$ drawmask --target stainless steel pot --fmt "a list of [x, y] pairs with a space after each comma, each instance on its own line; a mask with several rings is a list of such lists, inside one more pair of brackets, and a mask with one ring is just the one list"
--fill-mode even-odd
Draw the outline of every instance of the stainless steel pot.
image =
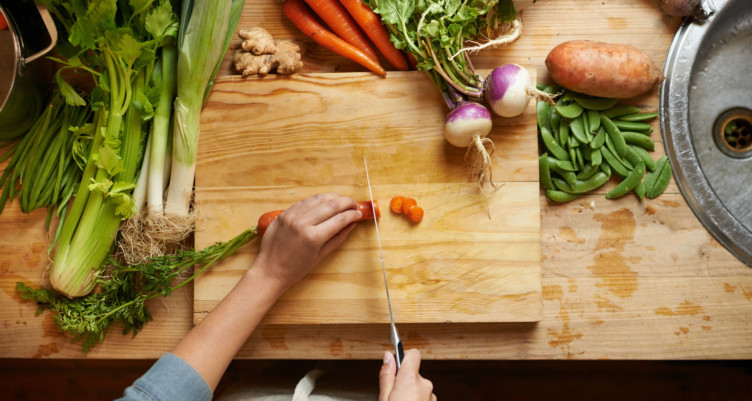
[[0, 0], [0, 12], [7, 22], [9, 27], [0, 31], [0, 142], [16, 138], [22, 135], [31, 127], [42, 108], [42, 100], [51, 85], [51, 63], [41, 58], [53, 48], [57, 42], [57, 31], [49, 13], [44, 7], [29, 0]]

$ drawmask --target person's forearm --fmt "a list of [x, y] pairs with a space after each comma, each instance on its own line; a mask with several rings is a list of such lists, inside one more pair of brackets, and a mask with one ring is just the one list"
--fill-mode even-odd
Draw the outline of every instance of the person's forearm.
[[194, 367], [214, 390], [229, 364], [261, 320], [285, 289], [279, 283], [260, 276], [261, 269], [250, 268], [229, 294], [217, 305], [213, 311], [178, 343], [172, 352]]

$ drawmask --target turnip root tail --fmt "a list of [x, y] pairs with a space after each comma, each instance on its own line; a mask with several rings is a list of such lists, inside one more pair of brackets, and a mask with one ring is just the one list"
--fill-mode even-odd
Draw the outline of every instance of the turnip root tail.
[[527, 92], [528, 96], [538, 101], [542, 101], [548, 103], [553, 106], [555, 103], [554, 98], [559, 94], [550, 94], [537, 89], [533, 86], [527, 88]]
[[[495, 146], [492, 140], [486, 137], [482, 138], [478, 135], [474, 135], [472, 144], [467, 149], [465, 156], [465, 161], [471, 165], [472, 176], [477, 182], [489, 215], [489, 220], [491, 217], [490, 210], [483, 187], [486, 182], [490, 183], [494, 189], [498, 189], [499, 185], [493, 181], [493, 177], [491, 156], [495, 151]], [[490, 154], [486, 149], [486, 145], [490, 145], [491, 149]]]
[[474, 46], [464, 47], [454, 54], [449, 57], [449, 60], [452, 60], [463, 52], [476, 53], [483, 49], [490, 47], [494, 47], [508, 45], [517, 40], [522, 35], [522, 25], [519, 16], [507, 25], [510, 25], [506, 31], [498, 36], [483, 43], [468, 41], [470, 43], [474, 43]]

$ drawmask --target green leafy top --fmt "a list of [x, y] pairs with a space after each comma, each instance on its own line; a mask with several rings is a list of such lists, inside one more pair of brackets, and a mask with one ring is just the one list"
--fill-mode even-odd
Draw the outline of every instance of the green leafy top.
[[514, 20], [517, 15], [512, 0], [367, 0], [367, 4], [379, 15], [390, 31], [391, 40], [397, 48], [410, 52], [416, 58], [419, 70], [433, 72], [432, 77], [439, 86], [443, 88], [442, 78], [463, 93], [478, 97], [482, 89], [482, 80], [475, 74], [466, 52], [462, 51], [467, 40], [479, 41], [484, 37], [491, 37], [501, 24]]

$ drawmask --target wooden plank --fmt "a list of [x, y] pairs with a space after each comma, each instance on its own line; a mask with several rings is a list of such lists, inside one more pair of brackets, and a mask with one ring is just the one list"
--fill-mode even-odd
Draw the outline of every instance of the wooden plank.
[[[631, 196], [612, 202], [601, 194], [589, 195], [565, 205], [551, 205], [541, 196], [543, 320], [537, 323], [400, 324], [405, 346], [421, 349], [425, 359], [752, 359], [752, 271], [732, 256], [703, 229], [674, 185], [656, 200], [638, 202]], [[154, 318], [136, 338], [120, 335], [118, 326], [112, 329], [106, 342], [85, 355], [55, 328], [49, 315], [35, 316], [36, 305], [21, 301], [13, 289], [16, 281], [43, 282], [47, 237], [42, 212], [27, 217], [9, 205], [0, 217], [0, 355], [9, 358], [157, 358], [167, 351], [192, 327], [192, 285], [164, 300], [150, 302]], [[543, 60], [552, 46], [566, 39], [606, 39], [638, 45], [661, 67], [680, 18], [665, 18], [655, 0], [615, 1], [589, 0], [538, 0], [524, 12], [524, 36], [510, 47], [486, 50], [474, 56], [474, 65], [487, 69], [502, 62], [516, 62], [536, 68], [540, 82], [548, 79]], [[383, 351], [390, 349], [386, 324], [329, 325], [266, 325], [258, 329], [243, 348], [237, 358], [288, 359], [317, 359], [380, 358]], [[297, 36], [293, 26], [282, 17], [277, 0], [253, 0], [245, 9], [240, 26], [258, 24]], [[313, 47], [306, 56], [306, 72], [363, 71], [324, 50]], [[657, 90], [633, 101], [658, 109]], [[654, 156], [663, 155], [658, 145]]]
[[[202, 114], [202, 137], [199, 149], [196, 198], [201, 206], [196, 236], [197, 248], [231, 238], [266, 211], [284, 208], [302, 198], [321, 192], [345, 193], [362, 200], [369, 199], [362, 160], [367, 154], [375, 199], [382, 203], [381, 231], [396, 321], [417, 323], [458, 322], [533, 321], [540, 320], [540, 211], [533, 104], [522, 117], [498, 120], [490, 137], [503, 152], [493, 153], [493, 179], [501, 185], [499, 190], [486, 189], [484, 200], [464, 161], [465, 150], [448, 145], [442, 136], [446, 107], [429, 80], [420, 72], [398, 72], [385, 79], [366, 73], [302, 74], [287, 78], [219, 80]], [[266, 317], [266, 324], [372, 323], [388, 321], [374, 226], [360, 225], [341, 249], [284, 295]], [[196, 280], [194, 296], [197, 322], [227, 294], [255, 258], [257, 245], [253, 243], [231, 260], [222, 263]], [[421, 224], [410, 225], [403, 216], [389, 214], [387, 205], [394, 193], [415, 197], [427, 212]]]

